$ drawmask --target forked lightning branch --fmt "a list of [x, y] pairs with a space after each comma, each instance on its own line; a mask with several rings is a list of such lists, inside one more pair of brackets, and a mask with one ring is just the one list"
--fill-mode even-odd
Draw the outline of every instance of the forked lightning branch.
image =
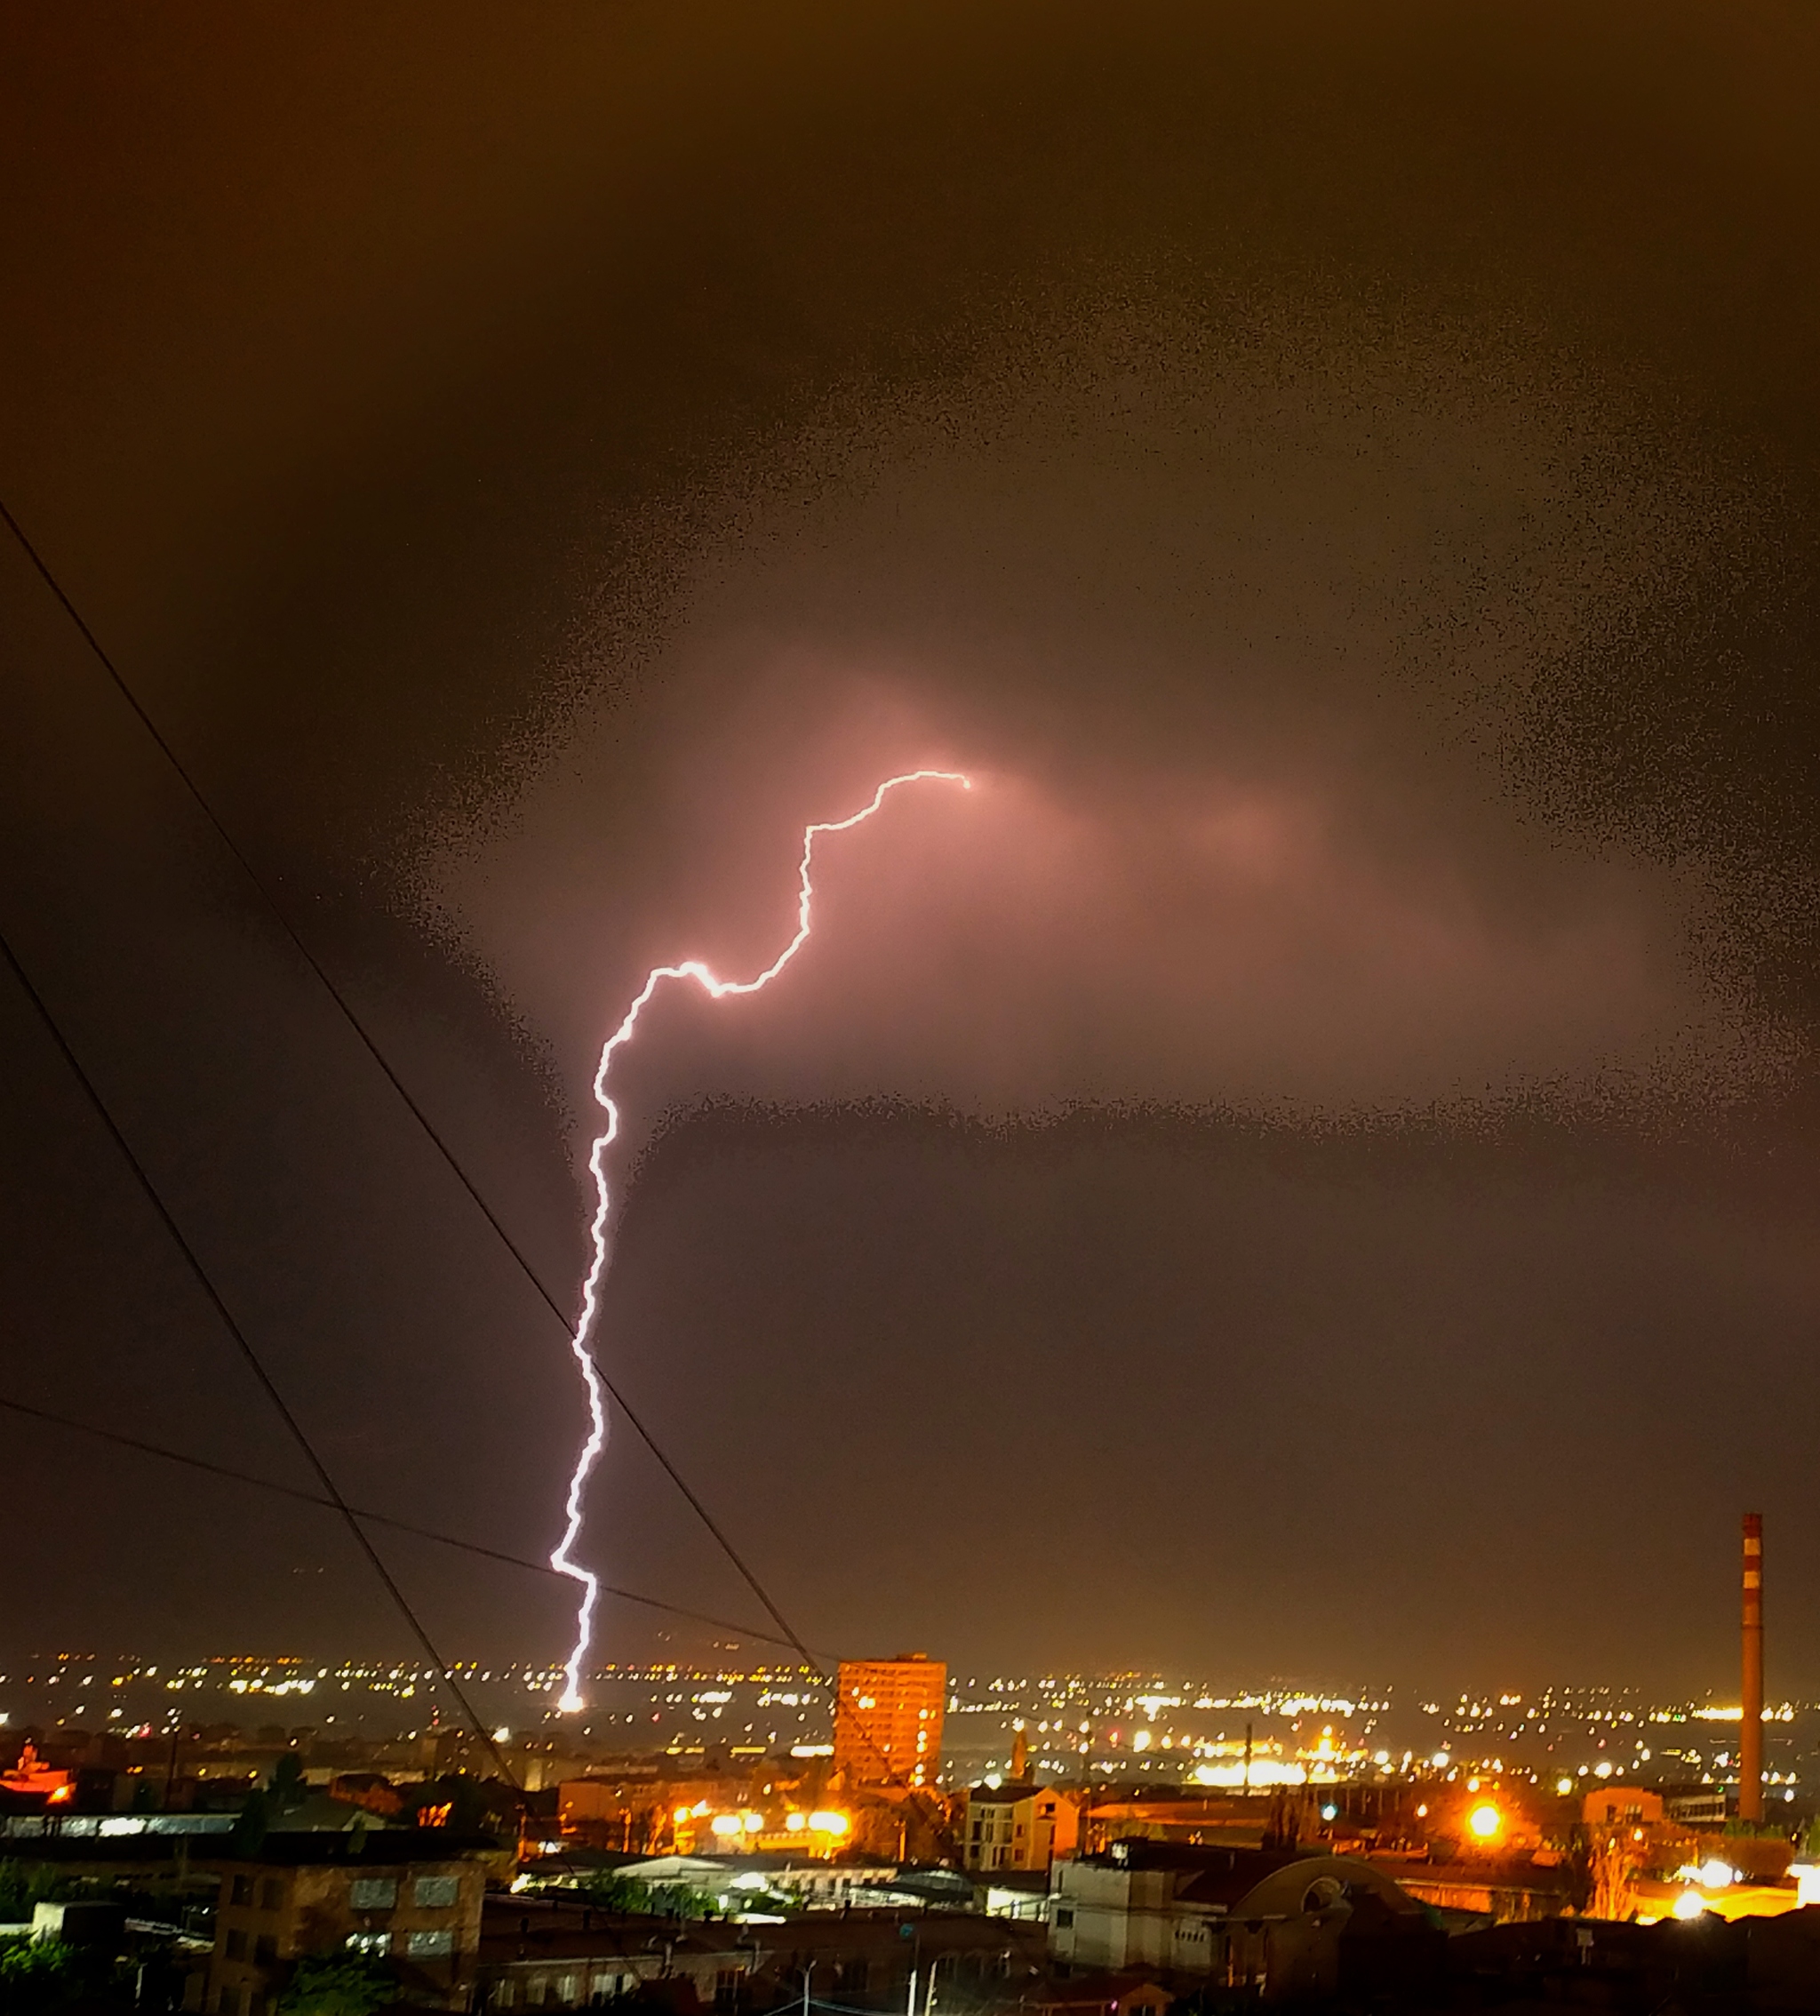
[[572, 1550], [582, 1531], [586, 1487], [606, 1444], [608, 1428], [603, 1383], [594, 1358], [593, 1340], [611, 1254], [610, 1231], [613, 1203], [607, 1161], [620, 1132], [620, 1111], [608, 1087], [617, 1054], [632, 1042], [644, 1010], [667, 983], [691, 981], [714, 1000], [758, 993], [776, 980], [796, 956], [811, 934], [815, 848], [818, 838], [848, 831], [878, 814], [890, 793], [908, 785], [934, 781], [971, 789], [971, 780], [962, 773], [921, 770], [890, 778], [879, 785], [868, 804], [844, 820], [806, 826], [800, 860], [796, 931], [772, 963], [749, 980], [723, 980], [698, 959], [653, 968], [603, 1045], [594, 1083], [595, 1096], [605, 1116], [604, 1130], [593, 1140], [589, 1160], [597, 1200], [591, 1227], [591, 1259], [583, 1283], [580, 1311], [570, 1341], [587, 1395], [589, 1427], [569, 1482], [564, 1534], [550, 1557], [552, 1567], [582, 1585], [574, 1647], [565, 1666], [561, 1709], [570, 1713], [584, 1707], [580, 1677], [591, 1644], [599, 1587], [598, 1577], [572, 1559]]

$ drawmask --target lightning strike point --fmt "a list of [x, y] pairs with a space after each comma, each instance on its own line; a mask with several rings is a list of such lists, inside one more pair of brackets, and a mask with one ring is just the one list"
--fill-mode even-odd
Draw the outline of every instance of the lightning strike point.
[[581, 1668], [590, 1648], [599, 1578], [571, 1558], [583, 1525], [583, 1500], [587, 1484], [606, 1445], [608, 1431], [603, 1390], [589, 1345], [610, 1259], [608, 1231], [612, 1203], [605, 1156], [621, 1131], [619, 1109], [606, 1090], [615, 1053], [632, 1041], [642, 1012], [666, 981], [692, 980], [714, 1000], [761, 992], [789, 965], [811, 933], [813, 848], [818, 836], [848, 831], [876, 815], [891, 792], [911, 783], [952, 783], [970, 793], [973, 780], [964, 773], [922, 770], [885, 779], [862, 809], [842, 820], [806, 826], [798, 870], [797, 928], [772, 964], [747, 980], [722, 980], [701, 960], [651, 968], [619, 1023], [603, 1045], [594, 1083], [595, 1099], [606, 1116], [606, 1126], [592, 1143], [588, 1164], [595, 1180], [596, 1205], [591, 1226], [592, 1257], [583, 1283], [580, 1311], [570, 1344], [586, 1393], [590, 1426], [571, 1474], [565, 1502], [566, 1524], [563, 1538], [549, 1557], [551, 1567], [582, 1585], [575, 1644], [564, 1668], [564, 1687], [557, 1704], [559, 1713], [579, 1713], [586, 1705], [580, 1684]]

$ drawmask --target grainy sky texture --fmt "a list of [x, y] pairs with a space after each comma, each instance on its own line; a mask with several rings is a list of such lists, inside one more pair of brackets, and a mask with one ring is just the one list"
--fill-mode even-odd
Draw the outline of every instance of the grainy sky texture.
[[[1820, 1389], [1820, 939], [1816, 939], [1820, 512], [1815, 12], [1801, 6], [469, 6], [14, 9], [4, 26], [1, 496], [562, 1300], [582, 1268], [594, 1053], [654, 960], [762, 965], [788, 934], [799, 833], [918, 764], [967, 768], [978, 792], [922, 795], [828, 847], [815, 944], [762, 1000], [666, 1005], [626, 1066], [631, 1181], [599, 1340], [603, 1355], [818, 1647], [924, 1645], [969, 1666], [1143, 1666], [1344, 1681], [1727, 1684], [1737, 1512], [1768, 1518], [1772, 1690], [1820, 1683], [1810, 1439]], [[515, 1550], [549, 1547], [580, 1416], [562, 1337], [301, 967], [18, 550], [6, 548], [0, 921], [353, 1498]], [[4, 990], [4, 1392], [297, 1482], [299, 1467], [15, 991]], [[390, 1648], [399, 1628], [328, 1521], [43, 1429], [9, 1431], [8, 1472], [43, 1521], [6, 1625], [20, 1646]], [[587, 1555], [610, 1579], [723, 1612], [746, 1600], [643, 1454], [622, 1436], [591, 1498]], [[443, 1644], [494, 1659], [565, 1651], [566, 1598], [537, 1579], [387, 1541]], [[706, 1646], [609, 1605], [604, 1656]]]

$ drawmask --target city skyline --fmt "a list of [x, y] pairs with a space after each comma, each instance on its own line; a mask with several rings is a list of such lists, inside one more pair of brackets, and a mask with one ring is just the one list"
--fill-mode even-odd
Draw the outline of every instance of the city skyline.
[[1820, 10], [1776, 0], [1123, 0], [407, 1], [327, 9], [100, 4], [0, 16], [0, 2015], [1233, 2016], [1451, 2016], [1596, 2006], [1612, 2016], [1781, 2016], [1820, 2008]]

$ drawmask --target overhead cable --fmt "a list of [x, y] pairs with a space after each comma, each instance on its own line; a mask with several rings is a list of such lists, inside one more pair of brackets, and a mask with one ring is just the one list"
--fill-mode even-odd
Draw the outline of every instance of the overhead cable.
[[[0, 1394], [1, 1409], [311, 1506], [337, 1510], [335, 1501], [330, 1498]], [[520, 1556], [362, 1507], [350, 1507], [356, 1518], [478, 1556], [555, 1579], [560, 1573], [546, 1561]], [[603, 1583], [603, 1595], [724, 1630], [736, 1636], [794, 1649], [786, 1638], [625, 1588]]]
[[[336, 982], [307, 945], [189, 772], [7, 506], [0, 499], [0, 515], [33, 565], [83, 636], [96, 659], [285, 935], [536, 1292], [571, 1339], [574, 1325], [448, 1142], [404, 1083]], [[826, 1686], [834, 1683], [664, 1450], [631, 1407], [595, 1354], [587, 1354], [602, 1384], [791, 1646]], [[362, 1533], [362, 1540], [382, 1575], [384, 1569]], [[889, 1780], [899, 1777], [879, 1750]], [[937, 1830], [950, 1840], [946, 1827], [938, 1820]], [[877, 1751], [876, 1741], [866, 1732], [867, 1745]]]
[[490, 1729], [483, 1723], [324, 1463], [170, 1208], [9, 941], [0, 932], [0, 955], [30, 1002], [62, 1057], [259, 1385], [262, 1388], [398, 1612], [494, 1761], [503, 1779], [523, 1796]]
[[[0, 500], [0, 515], [20, 547], [87, 644], [91, 651], [294, 948], [471, 1199], [527, 1281], [570, 1338], [575, 1326], [419, 1102], [414, 1097], [330, 973], [310, 948], [121, 672], [4, 500]], [[816, 1663], [797, 1634], [667, 1456], [632, 1412], [596, 1356], [588, 1354], [602, 1383], [787, 1640], [812, 1666]]]

